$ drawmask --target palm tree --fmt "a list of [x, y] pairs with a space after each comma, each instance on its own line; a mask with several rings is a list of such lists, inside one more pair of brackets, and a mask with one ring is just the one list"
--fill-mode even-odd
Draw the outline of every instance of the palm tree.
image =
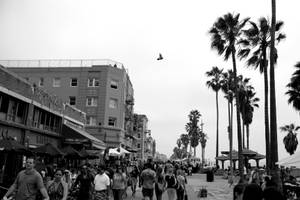
[[189, 120], [185, 127], [188, 134], [190, 138], [190, 146], [194, 148], [194, 157], [196, 157], [196, 148], [199, 144], [200, 134], [200, 129], [198, 125], [199, 119], [201, 115], [199, 111], [197, 110], [192, 110], [188, 116]]
[[207, 140], [208, 139], [206, 134], [202, 131], [201, 130], [200, 142], [202, 150], [202, 159], [201, 157], [202, 161], [202, 165], [206, 164], [205, 163], [205, 151]]
[[[270, 34], [271, 30], [269, 21], [263, 17], [259, 19], [257, 24], [250, 21], [250, 28], [244, 31], [244, 38], [238, 42], [244, 47], [240, 49], [238, 54], [241, 59], [248, 57], [251, 52], [253, 52], [246, 62], [247, 66], [251, 66], [255, 68], [255, 69], [259, 69], [260, 73], [264, 73], [264, 108], [265, 130], [266, 152], [266, 165], [268, 168], [270, 161], [270, 148], [269, 117], [269, 103], [268, 96], [269, 92], [268, 81], [268, 66], [267, 49], [270, 48], [271, 41], [270, 40]], [[276, 41], [279, 42], [287, 36], [279, 32], [284, 22], [277, 22], [276, 27]]]
[[185, 150], [187, 151], [187, 148], [190, 142], [189, 137], [189, 135], [187, 134], [181, 134], [180, 137], [180, 139]]
[[295, 109], [295, 110], [300, 111], [300, 86], [299, 88], [300, 82], [300, 62], [299, 62], [294, 66], [297, 68], [295, 72], [293, 74], [291, 80], [290, 78], [290, 83], [286, 86], [290, 89], [285, 93], [288, 95], [289, 95], [288, 103], [291, 104], [292, 102], [292, 104]]
[[[239, 21], [239, 14], [235, 15], [228, 13], [222, 17], [218, 18], [216, 22], [213, 25], [209, 32], [211, 35], [211, 48], [217, 50], [219, 55], [224, 55], [224, 60], [228, 60], [230, 57], [232, 58], [234, 82], [237, 86], [237, 81], [236, 50], [236, 44], [240, 36], [242, 30], [249, 18]], [[237, 127], [238, 142], [239, 166], [239, 172], [241, 180], [244, 180], [243, 173], [243, 167], [242, 146], [242, 142], [240, 122], [240, 117], [239, 113], [240, 107], [239, 98], [234, 98], [236, 99]], [[238, 91], [236, 86], [235, 89], [235, 96], [238, 96]]]
[[[218, 67], [213, 67], [211, 70], [211, 71], [206, 72], [206, 76], [212, 79], [206, 82], [206, 84], [209, 88], [211, 88], [216, 94], [216, 115], [217, 113], [216, 119], [217, 117], [216, 124], [216, 157], [218, 157], [219, 147], [219, 114], [218, 97], [218, 93], [222, 86], [222, 75], [223, 69], [219, 69]], [[216, 164], [218, 164], [217, 161], [216, 159]]]
[[298, 133], [297, 132], [300, 128], [299, 126], [296, 127], [293, 123], [289, 125], [287, 125], [280, 127], [280, 130], [284, 132], [287, 132], [287, 134], [284, 138], [283, 141], [287, 152], [291, 155], [296, 151], [298, 143], [297, 136]]
[[231, 180], [233, 177], [233, 170], [232, 151], [233, 141], [232, 126], [233, 108], [233, 98], [234, 85], [233, 74], [232, 70], [228, 70], [228, 71], [223, 73], [223, 79], [224, 83], [222, 86], [222, 90], [225, 94], [225, 98], [227, 99], [228, 103], [228, 124], [229, 142], [229, 152], [230, 168]]

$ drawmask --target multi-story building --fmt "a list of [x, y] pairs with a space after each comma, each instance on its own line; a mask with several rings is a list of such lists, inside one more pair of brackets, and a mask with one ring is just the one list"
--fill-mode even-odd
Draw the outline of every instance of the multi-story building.
[[[104, 143], [86, 132], [85, 133], [84, 126], [86, 114], [83, 112], [69, 105], [64, 104], [59, 98], [50, 95], [46, 92], [35, 86], [19, 76], [0, 66], [0, 139], [5, 139], [10, 138], [30, 148], [35, 148], [43, 145], [47, 143], [51, 143], [58, 147], [62, 147], [63, 145], [74, 144], [78, 146], [78, 148], [89, 147], [104, 149], [105, 147]], [[9, 154], [5, 151], [0, 151], [0, 184], [11, 184], [17, 172], [22, 164], [22, 158], [20, 154], [14, 153]]]
[[155, 156], [156, 146], [155, 141], [151, 136], [151, 130], [148, 129], [148, 119], [146, 115], [140, 114], [134, 114], [133, 119], [134, 123], [133, 124], [133, 137], [137, 138], [134, 142], [133, 144], [133, 148], [137, 149], [136, 158], [142, 160], [146, 160], [149, 158], [154, 158]]
[[30, 82], [47, 91], [60, 97], [63, 101], [75, 106], [86, 113], [86, 130], [95, 137], [102, 140], [110, 147], [130, 147], [133, 139], [129, 133], [128, 135], [127, 129], [133, 110], [133, 87], [126, 70], [121, 63], [108, 60], [40, 60], [34, 61], [0, 61], [4, 65], [10, 70], [18, 74]]

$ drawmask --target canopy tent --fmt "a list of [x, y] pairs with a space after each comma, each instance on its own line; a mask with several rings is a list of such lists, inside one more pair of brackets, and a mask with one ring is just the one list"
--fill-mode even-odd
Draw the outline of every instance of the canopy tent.
[[23, 145], [16, 141], [17, 140], [11, 139], [3, 139], [1, 140], [0, 141], [0, 151], [7, 152], [12, 152], [22, 154], [30, 154], [31, 152], [30, 150]]
[[71, 146], [67, 146], [62, 149], [61, 150], [65, 155], [65, 157], [70, 158], [74, 158], [74, 159], [78, 158], [82, 158], [83, 156], [76, 150]]
[[122, 154], [116, 150], [118, 149], [116, 148], [112, 149], [109, 149], [108, 155], [111, 156], [119, 156]]
[[293, 167], [300, 168], [300, 151], [297, 152], [292, 155], [287, 157], [280, 160], [275, 164], [277, 164], [281, 166], [289, 167]]
[[36, 148], [32, 150], [34, 151], [32, 152], [38, 153], [36, 154], [51, 156], [55, 157], [62, 156], [65, 154], [52, 144], [50, 143], [48, 143], [44, 145]]
[[119, 148], [115, 148], [121, 155], [128, 154], [130, 154], [130, 152], [125, 149], [121, 147], [117, 147]]

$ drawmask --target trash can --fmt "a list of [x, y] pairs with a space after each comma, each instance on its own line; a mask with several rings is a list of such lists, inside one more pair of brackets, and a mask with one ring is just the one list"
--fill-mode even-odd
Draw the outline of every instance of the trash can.
[[207, 171], [207, 177], [206, 178], [207, 182], [213, 182], [214, 180], [214, 173], [212, 169], [211, 169]]

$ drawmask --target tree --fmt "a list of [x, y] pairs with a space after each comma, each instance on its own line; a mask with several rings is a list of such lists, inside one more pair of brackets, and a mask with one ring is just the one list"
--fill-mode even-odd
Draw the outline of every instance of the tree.
[[[250, 22], [250, 28], [243, 31], [243, 38], [239, 42], [242, 46], [238, 54], [241, 59], [248, 57], [247, 62], [247, 66], [252, 67], [255, 69], [259, 69], [260, 73], [264, 73], [264, 112], [265, 130], [266, 152], [266, 165], [268, 168], [270, 161], [270, 143], [269, 120], [269, 103], [268, 96], [269, 92], [268, 81], [268, 66], [267, 49], [269, 49], [271, 44], [270, 35], [271, 31], [271, 27], [269, 21], [265, 17], [261, 17], [257, 24]], [[276, 41], [279, 42], [286, 37], [285, 35], [280, 32], [283, 22], [277, 22], [276, 27]]]
[[228, 71], [223, 73], [223, 79], [224, 83], [222, 86], [222, 90], [225, 94], [225, 98], [227, 99], [228, 103], [228, 125], [229, 143], [229, 151], [230, 169], [231, 170], [230, 172], [231, 176], [229, 180], [233, 180], [233, 164], [232, 155], [233, 137], [232, 130], [233, 112], [233, 97], [234, 99], [233, 93], [235, 85], [234, 86], [233, 74], [232, 70], [228, 70]]
[[[229, 13], [222, 16], [224, 17], [219, 17], [212, 27], [209, 32], [211, 35], [211, 48], [217, 50], [219, 55], [224, 55], [224, 60], [228, 60], [231, 56], [232, 60], [234, 82], [237, 86], [237, 77], [236, 54], [236, 44], [241, 34], [243, 28], [249, 19], [249, 18], [244, 19], [240, 21], [239, 19], [240, 15], [239, 14], [235, 15]], [[239, 166], [239, 172], [241, 180], [244, 180], [243, 173], [243, 165], [244, 167], [242, 152], [242, 143], [241, 128], [240, 126], [241, 124], [239, 112], [240, 108], [239, 98], [235, 98], [236, 100], [236, 106], [237, 126], [238, 144]], [[238, 91], [236, 86], [235, 89], [235, 96], [238, 96]]]
[[196, 157], [196, 148], [199, 144], [200, 134], [200, 129], [198, 125], [199, 119], [201, 115], [199, 111], [197, 110], [192, 110], [188, 116], [189, 120], [185, 127], [188, 134], [190, 138], [190, 144], [194, 149], [194, 157]]
[[180, 139], [185, 150], [187, 151], [187, 148], [190, 142], [189, 135], [187, 134], [181, 134], [180, 137]]
[[289, 124], [291, 125], [287, 125], [280, 127], [280, 130], [284, 132], [287, 132], [287, 135], [284, 137], [283, 142], [285, 146], [286, 151], [291, 155], [296, 151], [298, 143], [297, 136], [298, 133], [297, 132], [300, 128], [298, 125], [296, 128], [294, 124]]
[[289, 95], [288, 103], [292, 105], [296, 111], [300, 111], [300, 62], [299, 62], [294, 66], [296, 67], [296, 71], [293, 74], [291, 80], [290, 78], [290, 83], [286, 86], [290, 89], [285, 93], [288, 95]]
[[201, 130], [200, 142], [202, 150], [202, 159], [201, 157], [202, 161], [203, 166], [205, 163], [205, 151], [207, 139], [208, 139], [206, 134], [202, 131]]
[[177, 146], [180, 150], [182, 143], [182, 142], [180, 138], [178, 140], [177, 138], [176, 144], [177, 142]]
[[[206, 76], [212, 79], [206, 82], [206, 85], [213, 90], [216, 94], [216, 157], [218, 157], [219, 147], [219, 114], [218, 97], [218, 93], [222, 86], [222, 75], [223, 69], [219, 69], [218, 67], [213, 67], [211, 70], [211, 71], [206, 72]], [[218, 164], [217, 161], [216, 159], [216, 164]]]

